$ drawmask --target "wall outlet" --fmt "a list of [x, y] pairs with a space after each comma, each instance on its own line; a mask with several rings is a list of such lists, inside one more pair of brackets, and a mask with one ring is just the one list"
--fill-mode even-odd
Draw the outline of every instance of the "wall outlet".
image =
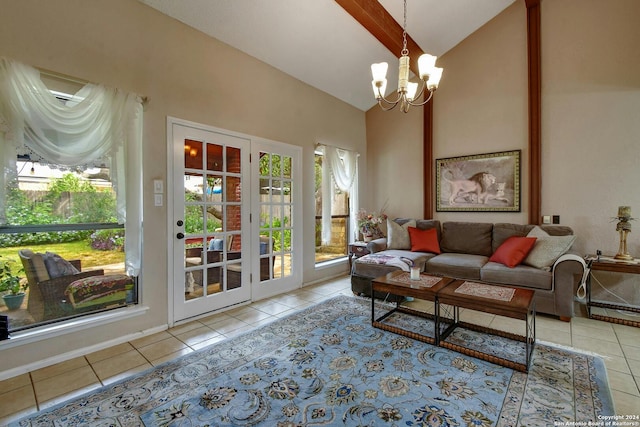
[[560, 216], [558, 215], [553, 215], [553, 216], [552, 220], [553, 224], [560, 224]]
[[547, 215], [544, 215], [542, 218], [542, 223], [545, 224], [550, 224], [551, 222], [551, 216]]

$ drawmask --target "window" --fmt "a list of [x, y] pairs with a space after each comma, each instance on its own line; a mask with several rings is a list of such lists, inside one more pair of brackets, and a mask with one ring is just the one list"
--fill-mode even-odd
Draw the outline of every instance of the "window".
[[7, 283], [18, 282], [17, 291], [24, 291], [24, 300], [16, 306], [0, 303], [0, 315], [8, 316], [10, 332], [123, 306], [137, 302], [137, 286], [140, 264], [141, 184], [141, 155], [142, 104], [139, 96], [90, 84], [73, 88], [74, 95], [64, 95], [53, 79], [47, 87], [33, 68], [2, 58], [0, 64], [0, 102], [0, 136], [0, 158], [3, 168], [0, 174], [0, 267], [0, 289], [9, 292]]
[[316, 243], [316, 263], [327, 261], [346, 256], [349, 242], [353, 241], [354, 228], [354, 203], [357, 204], [357, 154], [343, 150], [339, 150], [333, 147], [322, 146], [315, 152], [315, 171], [316, 231], [315, 235]]

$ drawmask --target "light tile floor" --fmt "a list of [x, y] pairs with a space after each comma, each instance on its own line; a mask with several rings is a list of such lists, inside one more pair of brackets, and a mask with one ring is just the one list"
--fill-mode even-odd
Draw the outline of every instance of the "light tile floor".
[[[184, 324], [159, 333], [112, 347], [55, 365], [40, 369], [0, 382], [0, 426], [12, 420], [48, 407], [108, 384], [253, 328], [338, 294], [351, 295], [349, 276], [306, 287], [299, 290]], [[537, 340], [601, 354], [606, 362], [609, 381], [618, 415], [640, 415], [640, 329], [576, 316], [571, 322], [563, 322], [553, 317], [538, 315], [536, 319]], [[513, 320], [483, 313], [461, 310], [461, 318], [498, 329], [511, 330], [522, 325], [514, 325]]]

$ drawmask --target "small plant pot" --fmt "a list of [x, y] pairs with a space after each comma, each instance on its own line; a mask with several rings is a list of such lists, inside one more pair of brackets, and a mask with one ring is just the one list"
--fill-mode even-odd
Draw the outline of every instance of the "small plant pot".
[[24, 293], [20, 293], [15, 295], [9, 294], [4, 295], [2, 298], [4, 302], [8, 309], [9, 310], [16, 310], [20, 308], [23, 302], [25, 295]]

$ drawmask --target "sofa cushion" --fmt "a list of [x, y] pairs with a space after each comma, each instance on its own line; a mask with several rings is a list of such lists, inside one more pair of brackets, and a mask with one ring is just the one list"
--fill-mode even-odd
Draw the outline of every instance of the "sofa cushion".
[[552, 236], [542, 229], [536, 226], [528, 233], [528, 237], [537, 237], [536, 243], [529, 254], [524, 260], [523, 263], [530, 266], [542, 269], [549, 269], [559, 257], [568, 251], [575, 240], [576, 236], [572, 235], [556, 236]]
[[481, 270], [481, 280], [491, 283], [510, 285], [518, 287], [524, 287], [536, 290], [552, 290], [552, 279], [551, 272], [521, 264], [513, 268], [510, 268], [502, 264], [494, 262], [488, 262]]
[[438, 242], [440, 242], [441, 238], [441, 231], [440, 222], [437, 220], [431, 220], [417, 219], [416, 222], [416, 228], [423, 230], [434, 229], [436, 229]]
[[387, 249], [392, 249], [411, 250], [411, 243], [408, 230], [408, 227], [416, 227], [416, 220], [410, 220], [401, 225], [394, 221], [387, 219]]
[[441, 252], [450, 252], [462, 254], [467, 254], [480, 255], [488, 257], [493, 253], [492, 246], [492, 233], [493, 223], [452, 222], [445, 222], [442, 226], [442, 239], [440, 243]]
[[428, 252], [436, 254], [440, 254], [441, 253], [438, 241], [437, 230], [433, 228], [425, 230], [423, 230], [413, 227], [408, 228], [411, 244], [411, 252]]
[[511, 236], [505, 240], [503, 244], [495, 251], [489, 259], [490, 262], [497, 262], [512, 268], [520, 264], [529, 253], [536, 241], [536, 237], [525, 237]]
[[497, 223], [493, 225], [492, 236], [492, 249], [494, 253], [509, 237], [517, 236], [518, 237], [526, 237], [533, 227], [533, 225], [524, 225], [508, 223]]
[[488, 257], [480, 255], [476, 255], [456, 253], [443, 253], [428, 260], [426, 266], [425, 271], [429, 273], [438, 274], [445, 276], [463, 279], [473, 279], [478, 280], [481, 278], [480, 271], [483, 266], [488, 262]]

